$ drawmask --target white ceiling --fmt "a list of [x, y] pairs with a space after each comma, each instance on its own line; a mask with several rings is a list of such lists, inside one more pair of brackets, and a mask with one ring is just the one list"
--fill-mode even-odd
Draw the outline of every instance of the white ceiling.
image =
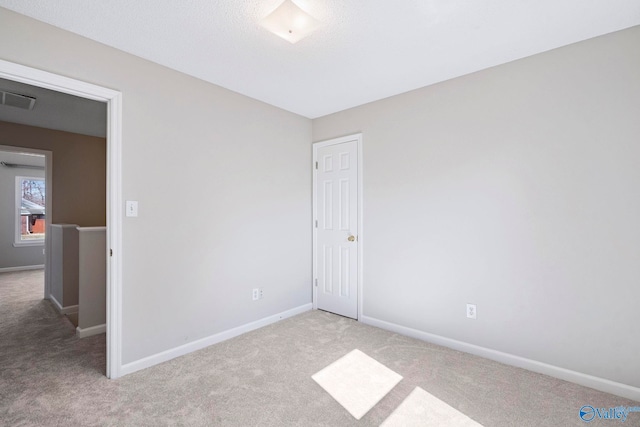
[[0, 0], [1, 6], [32, 17], [301, 115], [314, 118], [600, 35], [640, 24], [640, 0], [298, 0], [294, 2], [324, 23], [322, 29], [294, 45], [268, 32], [259, 25], [259, 20], [278, 6], [282, 0], [121, 0], [99, 1], [75, 0]]
[[70, 132], [99, 137], [106, 137], [107, 114], [106, 103], [79, 97], [0, 78], [0, 90], [1, 90], [37, 98], [32, 110], [26, 110], [0, 104], [0, 120], [2, 121]]

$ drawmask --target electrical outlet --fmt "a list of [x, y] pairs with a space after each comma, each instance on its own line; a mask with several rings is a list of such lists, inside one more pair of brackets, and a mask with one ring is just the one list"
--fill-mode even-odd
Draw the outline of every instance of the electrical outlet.
[[474, 319], [478, 318], [477, 317], [477, 312], [476, 305], [474, 304], [467, 304], [466, 307], [466, 314], [467, 318]]
[[264, 295], [264, 288], [259, 288], [259, 294], [258, 299], [263, 299]]
[[254, 288], [252, 291], [252, 300], [255, 301], [259, 299], [260, 297], [260, 290], [258, 288]]

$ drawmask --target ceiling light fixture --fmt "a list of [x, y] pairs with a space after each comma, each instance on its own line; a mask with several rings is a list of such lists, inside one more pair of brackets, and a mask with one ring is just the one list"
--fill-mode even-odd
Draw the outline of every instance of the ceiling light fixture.
[[316, 19], [307, 13], [290, 0], [284, 0], [284, 2], [262, 20], [261, 25], [268, 30], [291, 43], [295, 43], [307, 36], [320, 27], [321, 23]]

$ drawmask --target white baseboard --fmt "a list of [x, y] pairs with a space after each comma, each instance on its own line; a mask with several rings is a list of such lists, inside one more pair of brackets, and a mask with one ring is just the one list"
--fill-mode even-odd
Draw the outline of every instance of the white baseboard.
[[479, 356], [509, 365], [514, 366], [550, 376], [588, 387], [636, 401], [640, 401], [640, 388], [589, 375], [514, 355], [448, 338], [366, 316], [361, 316], [360, 322], [428, 342]]
[[73, 314], [78, 313], [78, 305], [63, 307], [62, 306], [53, 295], [50, 294], [49, 297], [50, 300], [58, 311], [59, 313], [64, 314]]
[[31, 265], [29, 266], [24, 266], [10, 267], [0, 268], [0, 273], [7, 272], [25, 271], [29, 270], [33, 270], [44, 269], [45, 265]]
[[129, 374], [164, 362], [187, 354], [221, 342], [290, 317], [303, 313], [312, 309], [312, 304], [309, 303], [256, 321], [215, 334], [163, 352], [132, 362], [122, 365], [120, 369], [121, 376]]
[[83, 338], [104, 333], [106, 333], [106, 324], [100, 324], [102, 325], [98, 325], [86, 328], [80, 328], [79, 325], [76, 329], [76, 334], [79, 338]]

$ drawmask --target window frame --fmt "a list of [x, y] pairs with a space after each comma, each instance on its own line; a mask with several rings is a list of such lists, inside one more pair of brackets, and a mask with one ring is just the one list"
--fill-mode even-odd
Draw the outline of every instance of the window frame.
[[[45, 246], [46, 232], [45, 233], [45, 237], [38, 239], [22, 240], [22, 235], [21, 231], [22, 223], [21, 207], [22, 203], [22, 182], [25, 180], [44, 181], [45, 185], [45, 198], [46, 196], [46, 177], [38, 177], [17, 175], [15, 178], [15, 189], [14, 212], [15, 217], [14, 226], [14, 238], [13, 247]], [[45, 219], [46, 217], [46, 205], [45, 207]]]

